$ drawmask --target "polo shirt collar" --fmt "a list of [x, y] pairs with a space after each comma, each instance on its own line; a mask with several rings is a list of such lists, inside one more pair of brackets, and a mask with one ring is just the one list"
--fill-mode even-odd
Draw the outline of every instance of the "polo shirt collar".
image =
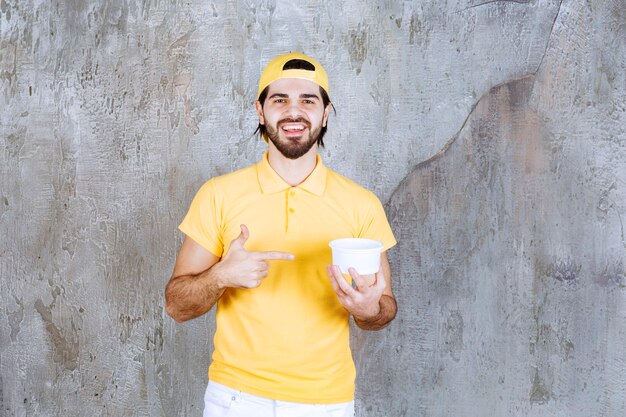
[[[269, 163], [268, 158], [268, 153], [265, 152], [262, 159], [257, 165], [257, 173], [260, 186], [263, 193], [272, 193], [291, 188], [291, 186], [282, 179], [274, 170]], [[324, 192], [326, 184], [327, 172], [327, 168], [325, 167], [319, 154], [318, 154], [315, 168], [309, 176], [302, 183], [297, 186], [316, 195], [321, 196]]]

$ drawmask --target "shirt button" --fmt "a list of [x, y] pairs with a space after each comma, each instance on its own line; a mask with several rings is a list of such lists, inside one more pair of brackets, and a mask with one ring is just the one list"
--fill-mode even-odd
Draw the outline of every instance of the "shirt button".
[[295, 210], [293, 208], [289, 208], [289, 212], [292, 213], [294, 213]]
[[291, 191], [290, 194], [290, 196], [295, 196], [295, 192], [293, 191]]

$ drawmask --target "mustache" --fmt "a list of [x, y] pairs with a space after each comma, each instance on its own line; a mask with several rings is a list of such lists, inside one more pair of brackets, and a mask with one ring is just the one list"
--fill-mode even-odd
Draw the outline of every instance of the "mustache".
[[288, 123], [301, 123], [310, 128], [311, 126], [310, 122], [304, 118], [300, 117], [296, 118], [287, 117], [282, 119], [281, 119], [277, 122], [277, 126], [280, 126], [281, 124]]

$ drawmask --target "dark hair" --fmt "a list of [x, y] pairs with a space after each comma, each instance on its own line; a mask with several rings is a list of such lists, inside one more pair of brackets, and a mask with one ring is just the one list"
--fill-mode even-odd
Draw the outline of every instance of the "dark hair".
[[299, 69], [311, 71], [315, 71], [315, 66], [311, 63], [305, 60], [299, 59], [294, 59], [287, 61], [283, 66], [282, 70], [297, 69]]
[[[307, 61], [299, 59], [293, 59], [284, 64], [283, 70], [292, 69], [300, 69], [312, 71], [315, 71], [315, 66]], [[324, 109], [328, 106], [329, 102], [331, 106], [336, 115], [336, 110], [334, 106], [330, 101], [329, 97], [326, 91], [320, 86], [320, 93]], [[317, 143], [320, 147], [324, 147], [323, 138], [327, 130], [327, 126], [322, 126], [318, 138]], [[262, 108], [267, 97], [269, 86], [268, 86], [260, 93], [258, 100], [260, 104]], [[254, 133], [254, 134], [258, 133], [262, 139], [266, 133], [266, 127], [260, 123]]]

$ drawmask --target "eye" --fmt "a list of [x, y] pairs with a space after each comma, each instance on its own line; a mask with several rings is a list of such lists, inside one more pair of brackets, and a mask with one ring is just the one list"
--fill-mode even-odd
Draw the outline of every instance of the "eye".
[[286, 99], [282, 98], [277, 98], [273, 100], [275, 104], [276, 103], [285, 103], [286, 101]]

